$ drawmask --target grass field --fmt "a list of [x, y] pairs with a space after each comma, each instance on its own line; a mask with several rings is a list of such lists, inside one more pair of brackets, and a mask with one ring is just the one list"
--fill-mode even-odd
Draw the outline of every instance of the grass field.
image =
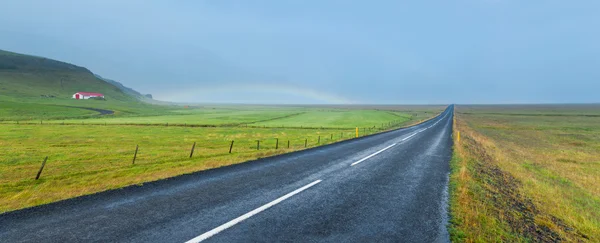
[[[71, 119], [72, 124], [86, 123], [82, 125], [61, 125], [63, 120], [49, 120], [41, 124], [37, 121], [15, 123], [11, 121], [0, 125], [0, 206], [0, 212], [38, 205], [87, 194], [174, 176], [186, 173], [233, 164], [282, 153], [304, 149], [306, 140], [308, 148], [355, 137], [355, 127], [361, 125], [360, 136], [414, 123], [433, 116], [441, 111], [444, 107], [423, 110], [417, 109], [401, 111], [340, 108], [306, 107], [275, 107], [221, 106], [217, 107], [190, 109], [170, 109], [162, 117], [157, 115], [87, 119]], [[49, 157], [40, 180], [33, 180], [45, 156]], [[212, 124], [216, 127], [173, 126], [172, 124]], [[135, 165], [131, 161], [137, 144], [139, 149]], [[159, 124], [154, 126], [138, 125], [116, 125], [120, 123]], [[194, 141], [196, 145], [194, 155], [190, 160], [189, 155]], [[229, 151], [231, 139], [235, 141], [231, 155]], [[225, 126], [229, 124], [245, 124], [250, 126]], [[255, 147], [260, 139], [260, 151]], [[280, 120], [286, 123], [268, 123]], [[277, 138], [280, 144], [275, 150]], [[167, 126], [162, 124], [166, 122], [173, 123]], [[286, 148], [289, 139], [291, 148]]]
[[[248, 110], [243, 110], [219, 108], [203, 108], [183, 110], [173, 110], [167, 115], [154, 116], [122, 117], [117, 117], [107, 116], [84, 120], [85, 124], [154, 124], [167, 125], [167, 123], [173, 125], [212, 125], [216, 126], [227, 125], [245, 125], [253, 127], [281, 127], [304, 128], [337, 128], [374, 127], [389, 126], [389, 122], [401, 123], [421, 117], [413, 117], [413, 115], [392, 111], [362, 110], [333, 109], [285, 108], [274, 108], [264, 108]], [[80, 124], [82, 119], [68, 119], [64, 120], [56, 119], [47, 121], [47, 123], [62, 124]], [[34, 123], [40, 122], [33, 120]]]
[[5, 96], [0, 95], [0, 122], [28, 121], [51, 120], [80, 119], [92, 119], [101, 117], [98, 112], [93, 111], [83, 108], [91, 108], [109, 110], [115, 113], [109, 117], [116, 117], [155, 116], [159, 116], [182, 108], [177, 106], [160, 106], [143, 103], [139, 101], [123, 102], [111, 100], [102, 101], [100, 100], [76, 100], [69, 98], [31, 98], [26, 101]]
[[99, 112], [84, 109], [53, 105], [43, 105], [37, 104], [2, 101], [0, 104], [0, 121], [36, 120], [45, 120], [59, 118], [82, 117], [91, 117], [97, 115]]
[[600, 242], [600, 105], [562, 105], [558, 106], [457, 106], [457, 120], [455, 124], [455, 140], [460, 131], [460, 141], [455, 146], [455, 155], [452, 163], [451, 188], [452, 236], [455, 241], [476, 242], [520, 242], [541, 241], [545, 242], [564, 241], [575, 242], [579, 241]]
[[47, 122], [49, 123], [60, 124], [64, 123], [69, 124], [78, 124], [83, 121], [87, 124], [136, 124], [143, 125], [147, 124], [174, 125], [236, 125], [252, 123], [258, 121], [281, 118], [297, 114], [304, 111], [277, 109], [263, 109], [241, 110], [202, 108], [201, 109], [185, 110], [171, 110], [162, 115], [134, 116], [100, 116], [83, 120], [79, 119], [53, 120]]
[[411, 115], [392, 111], [386, 112], [374, 110], [331, 110], [319, 110], [300, 113], [294, 116], [287, 117], [280, 119], [274, 119], [267, 121], [260, 122], [253, 124], [258, 126], [277, 127], [315, 127], [317, 128], [323, 126], [333, 128], [374, 127], [386, 126], [385, 123], [393, 121], [398, 122], [404, 122], [411, 119]]

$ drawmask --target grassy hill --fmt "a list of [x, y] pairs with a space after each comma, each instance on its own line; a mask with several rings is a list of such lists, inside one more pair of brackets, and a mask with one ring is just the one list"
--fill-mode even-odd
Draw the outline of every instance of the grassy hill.
[[149, 94], [144, 95], [137, 91], [131, 88], [125, 86], [121, 83], [120, 82], [105, 78], [97, 74], [94, 74], [95, 77], [115, 86], [121, 90], [123, 92], [128, 95], [136, 98], [140, 100], [144, 100], [151, 99], [151, 95]]
[[[97, 115], [97, 112], [79, 108], [81, 107], [114, 110], [116, 115], [128, 114], [147, 113], [160, 108], [154, 107], [139, 100], [137, 96], [128, 94], [118, 87], [95, 76], [91, 71], [86, 68], [63, 62], [35, 56], [26, 55], [0, 50], [0, 120], [37, 119], [55, 119], [69, 117], [81, 117]], [[75, 100], [71, 98], [73, 94], [80, 91], [87, 92], [99, 92], [105, 95], [106, 100]]]
[[66, 99], [71, 98], [73, 94], [80, 91], [89, 92], [99, 92], [104, 94], [108, 100], [133, 101], [134, 97], [127, 95], [115, 86], [95, 77], [93, 73], [86, 68], [50, 59], [39, 57], [18, 54], [5, 51], [0, 51], [0, 95], [14, 98], [18, 100], [27, 100], [33, 98], [40, 98], [44, 96], [60, 98]]

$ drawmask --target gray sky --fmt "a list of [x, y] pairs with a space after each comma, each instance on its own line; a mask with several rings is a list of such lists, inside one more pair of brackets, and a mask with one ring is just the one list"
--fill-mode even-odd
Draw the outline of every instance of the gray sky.
[[594, 0], [464, 0], [414, 1], [238, 0], [173, 1], [133, 0], [4, 0], [0, 5], [0, 49], [48, 57], [83, 66], [104, 77], [116, 80], [143, 93], [152, 93], [158, 100], [204, 102], [298, 103], [528, 103], [600, 102], [600, 1]]

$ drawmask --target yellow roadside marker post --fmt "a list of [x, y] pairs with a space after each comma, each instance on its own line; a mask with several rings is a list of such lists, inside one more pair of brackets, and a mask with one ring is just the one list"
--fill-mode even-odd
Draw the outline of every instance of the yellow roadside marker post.
[[457, 131], [457, 142], [460, 142], [460, 131]]
[[356, 128], [356, 135], [357, 139], [359, 135], [359, 130], [357, 126]]

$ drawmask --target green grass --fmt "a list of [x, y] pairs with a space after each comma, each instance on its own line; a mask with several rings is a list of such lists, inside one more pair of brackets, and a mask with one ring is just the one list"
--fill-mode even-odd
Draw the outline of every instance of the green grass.
[[[90, 193], [173, 176], [181, 174], [245, 161], [304, 148], [305, 139], [308, 139], [308, 147], [318, 146], [318, 137], [321, 136], [321, 145], [353, 137], [354, 131], [291, 129], [201, 128], [125, 126], [67, 126], [45, 125], [1, 125], [3, 138], [0, 142], [2, 156], [0, 162], [0, 212], [41, 204]], [[35, 181], [34, 177], [45, 155], [49, 158], [41, 180]], [[131, 164], [135, 146], [139, 144], [139, 151], [135, 166]], [[197, 142], [195, 155], [192, 159], [188, 158], [193, 141]], [[232, 154], [227, 153], [231, 140], [235, 140]], [[261, 140], [260, 150], [256, 150], [256, 140]], [[275, 138], [279, 138], [279, 149], [275, 150], [276, 142]], [[286, 148], [289, 139], [290, 149]]]
[[27, 103], [23, 103], [3, 101], [4, 102], [0, 102], [0, 121], [34, 120], [36, 121], [60, 118], [79, 117], [91, 117], [97, 115], [99, 112], [84, 109], [61, 106], [53, 105], [48, 105]]
[[97, 112], [81, 108], [83, 107], [110, 110], [115, 111], [114, 115], [105, 117], [125, 117], [140, 116], [163, 115], [174, 109], [178, 109], [178, 107], [159, 106], [141, 103], [134, 101], [130, 103], [115, 101], [84, 100], [64, 99], [57, 99], [33, 98], [25, 102], [18, 100], [0, 96], [0, 122], [5, 121], [32, 121], [47, 120], [82, 119], [103, 117]]
[[[345, 119], [322, 119], [322, 123], [315, 122], [312, 117], [323, 117], [323, 108], [305, 107], [262, 107], [228, 106], [223, 107], [170, 110], [163, 116], [124, 117], [70, 120], [77, 124], [83, 121], [88, 125], [61, 125], [62, 120], [53, 120], [42, 123], [36, 122], [14, 124], [8, 123], [0, 124], [0, 153], [4, 155], [0, 159], [0, 212], [33, 206], [82, 195], [174, 176], [186, 173], [228, 165], [282, 153], [304, 149], [304, 141], [310, 147], [326, 144], [354, 137], [356, 124], [377, 126], [377, 129], [360, 130], [360, 136], [417, 122], [436, 114], [417, 110], [412, 111], [411, 115], [390, 111], [339, 109], [335, 111], [330, 107], [328, 112]], [[280, 118], [295, 124], [304, 124], [304, 119], [312, 125], [324, 129], [265, 127], [227, 126], [205, 127], [122, 125], [114, 125], [120, 122], [160, 123], [166, 122], [194, 124], [241, 124]], [[33, 179], [45, 155], [50, 157], [40, 180]], [[135, 166], [131, 162], [136, 145], [140, 146]], [[188, 158], [193, 142], [197, 142], [195, 155], [192, 159]], [[227, 153], [231, 140], [235, 140], [232, 154]], [[403, 122], [390, 124], [389, 121], [396, 121], [401, 117], [407, 117]], [[89, 125], [101, 121], [107, 121], [107, 125]], [[260, 150], [256, 150], [256, 140], [261, 140]], [[362, 124], [353, 119], [365, 118]], [[276, 139], [279, 139], [279, 148], [275, 149]], [[291, 148], [286, 148], [289, 139]], [[379, 127], [381, 123], [385, 124], [384, 128]]]
[[[265, 108], [248, 110], [244, 109], [204, 108], [181, 110], [171, 110], [164, 115], [146, 116], [124, 116], [120, 117], [108, 116], [86, 119], [84, 124], [138, 124], [143, 125], [147, 124], [194, 125], [246, 125], [252, 127], [284, 127], [307, 128], [353, 128], [358, 127], [362, 128], [369, 127], [390, 127], [392, 122], [396, 125], [410, 121], [415, 120], [411, 115], [403, 113], [389, 111], [363, 110], [331, 109], [324, 111], [320, 109], [298, 108], [272, 108]], [[58, 119], [47, 122], [61, 124], [81, 124], [81, 119]]]
[[[147, 124], [161, 124], [182, 125], [186, 124], [191, 125], [219, 125], [244, 124], [267, 119], [272, 119], [295, 114], [299, 111], [289, 110], [240, 110], [218, 109], [195, 109], [194, 111], [183, 113], [171, 112], [167, 112], [163, 115], [135, 116], [128, 116], [120, 117], [108, 116], [90, 119], [85, 119], [85, 124], [138, 124], [142, 125]], [[65, 120], [59, 120], [49, 121], [49, 123], [61, 123], [74, 124], [81, 123], [82, 119], [69, 119]]]
[[[600, 173], [600, 105], [562, 106], [474, 106], [458, 107], [458, 128], [463, 138], [457, 147], [459, 161], [464, 161], [457, 171], [464, 172], [453, 172], [452, 183], [458, 186], [452, 195], [454, 201], [463, 202], [452, 205], [457, 223], [453, 225], [456, 232], [465, 232], [465, 241], [488, 241], [501, 230], [509, 235], [501, 239], [509, 240], [508, 236], [519, 241], [544, 240], [586, 241], [596, 242], [600, 240]], [[494, 222], [495, 227], [481, 227], [483, 221]], [[513, 202], [519, 202], [527, 207], [514, 206]], [[509, 185], [511, 192], [504, 190]]]
[[304, 112], [297, 115], [279, 119], [255, 123], [254, 125], [272, 127], [319, 127], [342, 128], [365, 127], [374, 127], [387, 126], [387, 123], [392, 122], [401, 123], [412, 119], [411, 115], [395, 112], [372, 110], [344, 110], [340, 109], [334, 110], [333, 109], [324, 111], [321, 110]]

